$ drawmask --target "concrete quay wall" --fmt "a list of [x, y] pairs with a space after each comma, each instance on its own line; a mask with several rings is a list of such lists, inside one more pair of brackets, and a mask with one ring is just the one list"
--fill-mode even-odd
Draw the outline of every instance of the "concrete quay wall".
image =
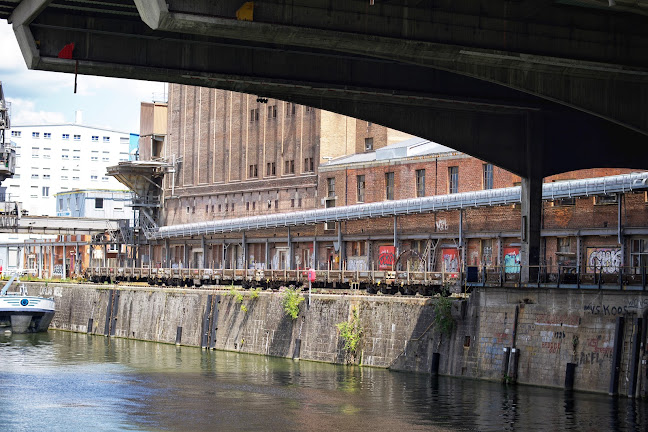
[[[648, 295], [640, 291], [606, 291], [490, 288], [475, 290], [468, 300], [455, 300], [452, 304], [453, 327], [450, 333], [441, 333], [434, 322], [436, 300], [412, 297], [313, 294], [311, 307], [302, 302], [298, 319], [293, 320], [284, 315], [281, 293], [260, 292], [257, 299], [244, 290], [242, 303], [226, 290], [112, 286], [106, 285], [25, 283], [31, 295], [54, 296], [57, 306], [57, 312], [50, 326], [56, 329], [153, 341], [194, 346], [207, 346], [217, 349], [336, 363], [349, 362], [398, 370], [431, 373], [435, 353], [439, 353], [439, 374], [493, 380], [513, 380], [524, 384], [564, 387], [567, 367], [574, 371], [573, 389], [608, 393], [613, 382], [618, 383], [618, 394], [626, 395], [633, 390], [631, 382], [638, 383], [634, 394], [645, 395], [646, 377], [645, 327], [648, 308]], [[349, 320], [355, 308], [363, 331], [358, 356], [350, 357], [346, 352], [336, 324]], [[618, 361], [614, 364], [616, 346]]]

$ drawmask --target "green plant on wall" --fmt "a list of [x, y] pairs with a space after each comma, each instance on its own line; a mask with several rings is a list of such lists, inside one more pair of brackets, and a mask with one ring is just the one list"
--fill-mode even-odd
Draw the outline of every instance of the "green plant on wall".
[[305, 300], [305, 298], [301, 296], [299, 288], [285, 288], [287, 289], [283, 292], [282, 303], [286, 316], [287, 314], [293, 321], [297, 318], [299, 314], [299, 304]]
[[454, 322], [451, 311], [452, 305], [452, 300], [447, 297], [439, 297], [436, 301], [434, 305], [434, 324], [436, 328], [440, 333], [448, 335], [450, 334], [454, 326]]
[[352, 356], [356, 356], [360, 345], [363, 332], [358, 315], [358, 311], [356, 307], [352, 308], [351, 318], [349, 321], [336, 324], [341, 336], [345, 343], [343, 348]]
[[253, 289], [250, 292], [251, 299], [254, 300], [258, 298], [261, 290], [262, 289], [258, 287]]
[[233, 296], [235, 300], [236, 303], [241, 304], [240, 308], [242, 312], [246, 313], [248, 311], [247, 307], [243, 304], [244, 297], [242, 293], [238, 290], [235, 288], [231, 288], [229, 292], [229, 295]]

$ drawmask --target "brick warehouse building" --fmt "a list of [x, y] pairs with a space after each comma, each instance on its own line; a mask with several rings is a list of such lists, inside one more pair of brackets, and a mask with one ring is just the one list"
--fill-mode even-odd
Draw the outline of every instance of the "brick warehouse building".
[[[467, 266], [504, 267], [508, 273], [516, 271], [520, 244], [520, 205], [474, 207], [467, 205], [461, 210], [438, 210], [421, 214], [343, 221], [262, 229], [262, 224], [239, 232], [183, 231], [183, 225], [200, 223], [207, 227], [227, 220], [240, 221], [274, 215], [278, 218], [318, 208], [333, 208], [340, 211], [360, 203], [398, 202], [423, 197], [458, 197], [474, 191], [502, 190], [520, 183], [517, 176], [467, 155], [421, 139], [410, 139], [383, 127], [331, 113], [274, 100], [259, 103], [256, 96], [172, 84], [169, 96], [168, 135], [156, 151], [162, 158], [180, 160], [172, 174], [166, 174], [163, 181], [164, 197], [160, 215], [162, 230], [170, 228], [152, 242], [150, 263], [158, 267], [170, 266], [228, 268], [303, 268], [313, 265], [320, 269], [378, 269], [395, 265], [383, 259], [390, 254], [400, 258], [395, 266], [450, 271]], [[628, 193], [620, 195], [588, 196], [545, 201], [543, 212], [543, 265], [589, 271], [588, 259], [605, 264], [604, 271], [615, 272], [621, 265], [634, 266], [645, 263], [648, 252], [648, 218], [645, 193]], [[632, 170], [598, 169], [563, 174], [545, 179], [546, 183], [623, 174]], [[147, 158], [146, 149], [139, 148], [143, 159]], [[622, 230], [617, 229], [620, 213]]]

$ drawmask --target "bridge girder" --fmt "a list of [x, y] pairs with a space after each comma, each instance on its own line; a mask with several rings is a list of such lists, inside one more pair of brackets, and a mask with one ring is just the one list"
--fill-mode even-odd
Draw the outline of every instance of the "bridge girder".
[[[614, 166], [648, 169], [648, 85], [648, 59], [641, 54], [648, 46], [648, 33], [645, 16], [563, 6], [554, 2], [509, 2], [495, 7], [491, 2], [421, 2], [411, 7], [386, 4], [368, 8], [367, 2], [352, 1], [333, 7], [327, 2], [255, 1], [254, 22], [233, 20], [241, 1], [196, 2], [145, 0], [104, 2], [100, 4], [39, 0], [23, 0], [10, 17], [29, 68], [185, 83], [275, 97], [364, 119], [422, 136], [489, 161], [526, 177], [530, 161], [542, 166], [532, 174], [548, 175], [580, 168]], [[544, 129], [544, 142], [529, 145], [529, 119]], [[57, 59], [58, 51], [69, 42], [75, 42], [74, 60]]]

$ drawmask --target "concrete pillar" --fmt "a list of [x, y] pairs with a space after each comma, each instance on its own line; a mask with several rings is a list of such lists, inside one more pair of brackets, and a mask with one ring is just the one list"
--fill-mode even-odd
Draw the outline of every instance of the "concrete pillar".
[[169, 242], [169, 238], [165, 239], [165, 259], [164, 266], [165, 268], [169, 268], [170, 266], [170, 259]]
[[202, 236], [201, 239], [202, 257], [202, 263], [201, 267], [203, 268], [207, 268], [207, 254], [206, 241], [205, 236]]
[[62, 248], [62, 257], [63, 255], [62, 264], [62, 279], [64, 279], [67, 277], [66, 264], [66, 251], [65, 240], [65, 236], [62, 238], [64, 238]]
[[526, 175], [521, 178], [521, 248], [520, 252], [521, 268], [521, 283], [536, 282], [538, 275], [538, 267], [540, 263], [541, 230], [542, 218], [542, 185], [543, 179], [541, 174], [543, 165], [542, 149], [544, 148], [544, 123], [540, 114], [527, 114], [526, 121]]
[[38, 275], [39, 279], [42, 279], [43, 269], [43, 246], [41, 245], [39, 246], [38, 261]]
[[338, 231], [337, 236], [338, 236], [339, 258], [340, 262], [339, 265], [339, 269], [342, 270], [343, 268], [344, 263], [346, 259], [346, 253], [345, 246], [342, 235], [341, 228], [342, 222], [338, 222], [337, 227], [338, 227]]
[[227, 252], [226, 246], [225, 239], [223, 239], [222, 248], [221, 265], [221, 269], [225, 269], [226, 257], [226, 250]]
[[269, 241], [270, 240], [266, 239], [265, 244], [265, 268], [268, 269], [270, 268], [269, 253]]
[[293, 267], [293, 248], [291, 232], [290, 227], [288, 227], [288, 248], [287, 267], [290, 271]]
[[244, 269], [247, 269], [248, 252], [247, 248], [246, 237], [245, 232], [242, 232], [242, 239], [243, 259], [243, 265]]
[[522, 217], [521, 226], [521, 248], [520, 252], [521, 266], [521, 282], [536, 282], [540, 260], [541, 221], [542, 205], [542, 178], [522, 178], [522, 205], [521, 213]]
[[316, 236], [313, 241], [313, 250], [311, 262], [311, 267], [316, 270], [318, 270], [317, 267], [317, 243]]

